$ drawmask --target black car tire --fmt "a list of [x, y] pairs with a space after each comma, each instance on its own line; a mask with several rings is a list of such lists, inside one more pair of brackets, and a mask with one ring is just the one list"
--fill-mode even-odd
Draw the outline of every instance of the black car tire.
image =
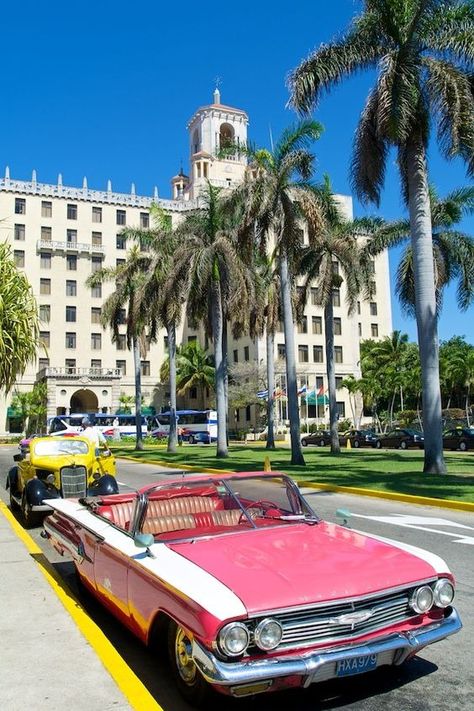
[[302, 439], [301, 442], [302, 446], [304, 447], [308, 446], [308, 440], [306, 439]]
[[355, 448], [359, 448], [360, 447], [360, 443], [359, 440], [355, 439], [353, 443], [353, 447]]
[[171, 619], [168, 628], [168, 656], [171, 669], [175, 682], [182, 696], [193, 705], [199, 708], [208, 708], [215, 696], [211, 687], [204, 679], [187, 653], [186, 647], [192, 643], [184, 630]]
[[21, 506], [21, 510], [24, 527], [28, 529], [33, 528], [39, 526], [43, 519], [43, 515], [37, 512], [33, 512], [31, 508], [26, 499], [25, 492], [24, 492], [22, 497]]
[[321, 439], [319, 442], [319, 446], [325, 446], [326, 443], [324, 439]]
[[190, 435], [188, 439], [189, 444], [193, 444], [195, 443], [195, 439], [193, 435]]
[[379, 449], [383, 446], [382, 445], [380, 440], [377, 440], [375, 444], [375, 448], [378, 449]]
[[407, 442], [404, 440], [403, 439], [400, 443], [399, 448], [403, 450], [406, 450], [408, 446]]
[[466, 451], [468, 448], [467, 442], [462, 440], [461, 440], [459, 444], [459, 450], [462, 451]]

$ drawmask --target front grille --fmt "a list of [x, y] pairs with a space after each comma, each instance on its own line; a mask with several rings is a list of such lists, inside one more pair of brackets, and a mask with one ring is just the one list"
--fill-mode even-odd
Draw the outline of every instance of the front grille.
[[[282, 624], [283, 632], [282, 640], [277, 649], [288, 649], [353, 639], [361, 635], [376, 631], [416, 616], [416, 614], [409, 605], [409, 600], [415, 586], [402, 590], [384, 594], [379, 596], [336, 603], [308, 609], [292, 611], [273, 615]], [[342, 615], [349, 615], [356, 612], [370, 612], [368, 619], [357, 622], [337, 621]]]
[[64, 498], [78, 498], [86, 496], [87, 492], [87, 474], [85, 466], [78, 466], [76, 467], [63, 467], [61, 470], [61, 493]]

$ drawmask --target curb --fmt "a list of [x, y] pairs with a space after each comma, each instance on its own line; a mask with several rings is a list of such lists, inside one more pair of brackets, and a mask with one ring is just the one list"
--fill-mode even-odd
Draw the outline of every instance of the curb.
[[9, 523], [15, 534], [22, 542], [30, 554], [34, 555], [34, 559], [48, 583], [76, 624], [85, 639], [94, 650], [104, 666], [128, 701], [131, 707], [137, 711], [164, 711], [139, 679], [128, 666], [102, 631], [90, 618], [79, 601], [56, 572], [45, 556], [41, 549], [17, 521], [4, 502], [0, 501], [0, 511]]
[[[474, 513], [474, 503], [468, 502], [459, 502], [454, 500], [442, 499], [390, 492], [379, 490], [365, 489], [353, 487], [341, 486], [315, 482], [309, 482], [299, 479], [295, 479], [299, 486], [323, 490], [338, 493], [343, 493], [364, 496], [420, 505], [429, 506], [454, 510], [460, 510]], [[194, 466], [173, 464], [162, 460], [144, 461], [140, 458], [128, 456], [121, 456], [116, 459], [123, 459], [135, 461], [144, 464], [154, 464], [168, 468], [182, 470], [215, 474], [233, 473], [233, 470], [215, 469], [198, 468]]]

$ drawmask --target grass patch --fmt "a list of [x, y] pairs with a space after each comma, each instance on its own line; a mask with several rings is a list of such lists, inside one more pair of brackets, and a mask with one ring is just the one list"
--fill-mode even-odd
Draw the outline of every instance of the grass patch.
[[285, 472], [298, 480], [420, 496], [469, 502], [474, 503], [474, 453], [458, 453], [444, 452], [449, 474], [444, 476], [422, 474], [423, 452], [416, 450], [411, 451], [362, 449], [358, 450], [342, 450], [340, 455], [332, 455], [327, 449], [313, 448], [304, 451], [306, 467], [290, 464], [290, 452], [288, 448], [278, 448], [270, 452], [262, 447], [249, 447], [245, 445], [231, 444], [228, 459], [216, 459], [214, 446], [182, 445], [176, 454], [168, 454], [165, 449], [147, 448], [140, 452], [134, 451], [133, 447], [112, 447], [117, 456], [131, 456], [149, 463], [161, 461], [171, 464], [191, 466], [198, 471], [206, 468], [239, 471], [259, 471], [263, 469], [265, 457], [269, 456], [272, 470]]

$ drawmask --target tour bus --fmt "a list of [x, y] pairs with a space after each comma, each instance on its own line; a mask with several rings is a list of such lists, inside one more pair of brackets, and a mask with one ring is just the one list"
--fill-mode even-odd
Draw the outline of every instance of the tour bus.
[[[82, 421], [85, 416], [89, 417], [92, 423], [107, 437], [114, 437], [114, 430], [118, 430], [120, 436], [136, 436], [136, 428], [135, 415], [130, 414], [84, 413], [75, 413], [70, 415], [59, 415], [48, 418], [48, 433], [52, 435], [66, 436], [72, 434], [80, 434], [83, 429]], [[143, 415], [141, 419], [142, 425], [142, 433], [144, 437], [147, 433], [147, 423], [146, 419]]]
[[[217, 440], [217, 413], [213, 410], [177, 410], [176, 413], [178, 434], [185, 440], [191, 444], [202, 442], [207, 444]], [[152, 436], [159, 438], [168, 436], [169, 432], [170, 418], [170, 411], [157, 414], [151, 418], [149, 423]]]

